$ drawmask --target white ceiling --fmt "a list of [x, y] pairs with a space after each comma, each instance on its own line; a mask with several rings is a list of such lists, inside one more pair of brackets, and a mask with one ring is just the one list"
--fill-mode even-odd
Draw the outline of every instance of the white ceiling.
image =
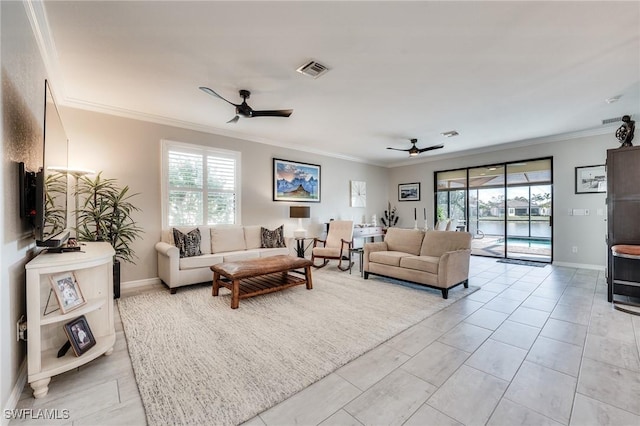
[[[612, 147], [618, 146], [613, 134], [619, 123], [603, 127], [601, 120], [628, 114], [640, 114], [640, 2], [299, 2], [184, 2], [55, 1], [44, 4], [47, 19], [37, 23], [49, 52], [49, 65], [60, 104], [117, 114], [389, 166], [460, 154], [465, 150], [490, 149], [509, 142], [536, 143], [569, 133], [611, 133]], [[253, 94], [248, 102], [254, 109], [295, 109], [291, 118], [253, 118], [226, 125], [235, 114], [234, 107], [197, 89], [206, 85], [234, 103], [240, 103], [238, 89], [248, 89]], [[409, 138], [417, 138], [419, 148], [444, 143], [446, 148], [428, 152], [415, 159], [385, 147], [410, 148]], [[331, 69], [318, 80], [296, 73], [296, 68], [313, 58]], [[439, 133], [456, 129], [461, 135], [448, 140]], [[622, 96], [615, 104], [604, 101], [614, 96]]]

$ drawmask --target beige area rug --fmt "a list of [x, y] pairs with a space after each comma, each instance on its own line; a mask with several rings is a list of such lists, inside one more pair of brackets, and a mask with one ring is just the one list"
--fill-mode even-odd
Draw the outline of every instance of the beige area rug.
[[238, 424], [275, 405], [397, 334], [476, 290], [460, 286], [450, 291], [448, 300], [443, 300], [439, 290], [418, 290], [391, 283], [393, 281], [375, 277], [365, 281], [357, 273], [353, 275], [335, 270], [313, 270], [314, 290], [300, 286], [274, 293], [241, 300], [238, 310], [230, 310], [230, 292], [222, 288], [220, 297], [211, 297], [211, 287], [201, 285], [182, 288], [173, 296], [165, 289], [118, 300], [119, 308], [137, 383], [150, 425], [188, 424], [195, 425], [229, 425]]

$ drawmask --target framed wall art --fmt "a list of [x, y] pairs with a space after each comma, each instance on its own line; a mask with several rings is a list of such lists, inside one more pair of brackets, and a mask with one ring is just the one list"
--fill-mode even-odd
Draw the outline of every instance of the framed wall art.
[[63, 272], [63, 273], [52, 275], [49, 277], [53, 289], [63, 314], [77, 308], [86, 303], [86, 301], [79, 286], [74, 273], [72, 272]]
[[362, 181], [351, 181], [351, 207], [366, 207], [366, 182]]
[[575, 194], [596, 193], [605, 193], [607, 189], [607, 178], [605, 165], [596, 165], [592, 166], [575, 167]]
[[420, 201], [420, 182], [416, 183], [407, 183], [398, 185], [398, 201]]
[[307, 202], [320, 202], [321, 186], [321, 169], [320, 165], [292, 161], [273, 158], [273, 201], [280, 201]]

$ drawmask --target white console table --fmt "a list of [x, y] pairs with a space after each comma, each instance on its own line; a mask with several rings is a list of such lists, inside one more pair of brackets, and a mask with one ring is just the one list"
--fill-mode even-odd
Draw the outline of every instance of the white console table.
[[[28, 381], [32, 388], [35, 399], [46, 396], [51, 377], [78, 367], [104, 354], [111, 355], [115, 341], [113, 289], [113, 257], [115, 253], [111, 245], [105, 242], [92, 242], [81, 245], [82, 251], [58, 253], [41, 253], [26, 265], [27, 293], [27, 322], [28, 338], [27, 345], [28, 367]], [[87, 303], [63, 315], [59, 309], [45, 315], [45, 308], [49, 299], [47, 313], [58, 307], [56, 296], [51, 293], [50, 275], [69, 271], [73, 272]], [[77, 358], [71, 348], [63, 357], [57, 358], [58, 350], [68, 341], [64, 329], [64, 324], [82, 315], [85, 316], [97, 344]]]

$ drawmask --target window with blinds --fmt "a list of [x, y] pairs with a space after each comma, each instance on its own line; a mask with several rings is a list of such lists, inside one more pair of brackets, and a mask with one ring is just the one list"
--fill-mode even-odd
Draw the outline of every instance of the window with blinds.
[[168, 141], [163, 141], [163, 162], [164, 168], [163, 177], [164, 183], [163, 194], [165, 211], [164, 218], [167, 227], [176, 226], [210, 225], [219, 224], [233, 224], [237, 223], [240, 184], [239, 179], [239, 152], [223, 150], [200, 146]]

